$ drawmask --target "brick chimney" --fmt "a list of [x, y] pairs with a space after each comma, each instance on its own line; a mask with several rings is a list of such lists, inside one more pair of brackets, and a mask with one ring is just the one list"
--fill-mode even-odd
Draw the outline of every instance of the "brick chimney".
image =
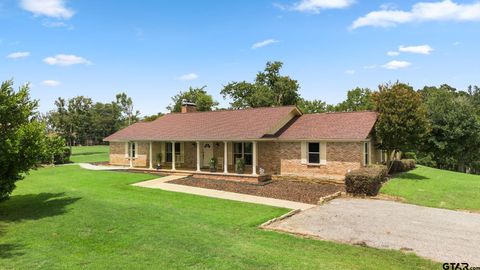
[[195, 112], [197, 111], [195, 103], [189, 102], [185, 100], [183, 101], [182, 102], [181, 113], [188, 113]]

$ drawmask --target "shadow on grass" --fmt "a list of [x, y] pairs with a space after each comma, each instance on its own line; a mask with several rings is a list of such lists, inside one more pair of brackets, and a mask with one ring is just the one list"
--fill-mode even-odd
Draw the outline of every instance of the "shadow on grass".
[[429, 178], [415, 173], [407, 172], [399, 175], [400, 180], [401, 179], [416, 180], [427, 180], [431, 178]]
[[41, 193], [37, 194], [17, 195], [11, 197], [9, 200], [0, 204], [0, 221], [11, 222], [16, 222], [24, 220], [34, 220], [61, 215], [67, 212], [66, 206], [74, 203], [81, 198], [73, 198], [65, 196], [65, 193]]
[[20, 256], [24, 254], [24, 253], [20, 251], [23, 246], [18, 244], [0, 244], [0, 259], [6, 259], [11, 258], [16, 256]]
[[[6, 233], [8, 226], [5, 226], [10, 222], [20, 222], [26, 220], [33, 220], [65, 214], [67, 211], [66, 207], [74, 203], [81, 198], [73, 198], [65, 196], [65, 193], [40, 193], [38, 194], [16, 195], [4, 202], [0, 203], [0, 236]], [[7, 259], [17, 256], [21, 256], [25, 253], [22, 250], [24, 246], [18, 243], [2, 243], [0, 246], [0, 259]]]

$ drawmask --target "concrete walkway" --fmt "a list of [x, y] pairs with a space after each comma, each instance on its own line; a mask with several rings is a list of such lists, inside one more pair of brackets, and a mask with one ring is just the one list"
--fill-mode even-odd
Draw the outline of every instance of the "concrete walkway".
[[256, 196], [224, 191], [208, 189], [168, 183], [166, 182], [187, 177], [180, 175], [170, 175], [156, 179], [132, 184], [135, 186], [150, 188], [161, 189], [167, 191], [184, 193], [202, 196], [231, 200], [265, 205], [283, 208], [305, 210], [314, 207], [315, 205], [271, 198]]
[[[188, 174], [173, 174], [164, 177], [132, 184], [134, 186], [149, 188], [160, 189], [167, 191], [184, 193], [202, 196], [231, 200], [265, 205], [296, 210], [296, 209], [303, 210], [314, 207], [316, 205], [277, 199], [244, 194], [208, 189], [168, 183], [165, 182], [183, 178], [189, 176]], [[125, 170], [129, 169], [128, 167], [114, 166], [108, 166], [94, 165], [86, 163], [79, 163], [71, 165], [78, 165], [82, 168], [90, 170]]]
[[288, 218], [269, 224], [266, 228], [312, 236], [327, 240], [337, 241], [352, 244], [365, 244], [369, 246], [378, 248], [411, 251], [421, 256], [440, 262], [466, 262], [473, 266], [480, 266], [480, 214], [425, 207], [389, 201], [346, 198], [344, 199], [336, 199], [325, 204], [301, 212]]
[[65, 165], [79, 165], [81, 168], [91, 170], [99, 170], [97, 171], [104, 170], [128, 170], [129, 168], [130, 167], [120, 166], [110, 166], [95, 165], [87, 163], [74, 163]]

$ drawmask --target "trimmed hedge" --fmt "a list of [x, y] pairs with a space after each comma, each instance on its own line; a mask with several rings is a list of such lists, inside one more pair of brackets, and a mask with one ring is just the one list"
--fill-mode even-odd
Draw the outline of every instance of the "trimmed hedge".
[[356, 195], [362, 195], [373, 196], [377, 195], [382, 183], [386, 179], [387, 171], [387, 167], [382, 165], [375, 165], [358, 169], [350, 172], [346, 174], [345, 180], [346, 190], [349, 193]]
[[395, 173], [399, 173], [408, 171], [414, 169], [416, 166], [416, 161], [413, 159], [403, 159], [401, 160], [395, 160], [391, 161], [391, 165], [389, 173], [391, 174]]

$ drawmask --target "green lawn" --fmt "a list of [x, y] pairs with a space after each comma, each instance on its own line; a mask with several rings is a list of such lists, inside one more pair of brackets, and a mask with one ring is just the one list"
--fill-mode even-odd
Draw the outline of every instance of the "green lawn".
[[480, 176], [454, 172], [426, 167], [421, 166], [409, 172], [402, 174], [387, 182], [382, 188], [380, 192], [386, 194], [404, 198], [406, 202], [425, 206], [452, 209], [474, 210], [476, 211], [480, 210]]
[[109, 146], [105, 145], [99, 145], [97, 146], [78, 146], [72, 147], [71, 161], [75, 163], [101, 162], [109, 161]]
[[286, 234], [261, 230], [256, 227], [263, 222], [289, 211], [284, 209], [136, 187], [128, 184], [152, 178], [150, 175], [120, 172], [88, 171], [75, 166], [61, 166], [41, 169], [33, 172], [23, 181], [18, 182], [18, 186], [10, 200], [0, 204], [0, 269], [230, 269], [440, 269], [440, 265], [413, 255], [396, 251], [384, 250], [306, 239]]

